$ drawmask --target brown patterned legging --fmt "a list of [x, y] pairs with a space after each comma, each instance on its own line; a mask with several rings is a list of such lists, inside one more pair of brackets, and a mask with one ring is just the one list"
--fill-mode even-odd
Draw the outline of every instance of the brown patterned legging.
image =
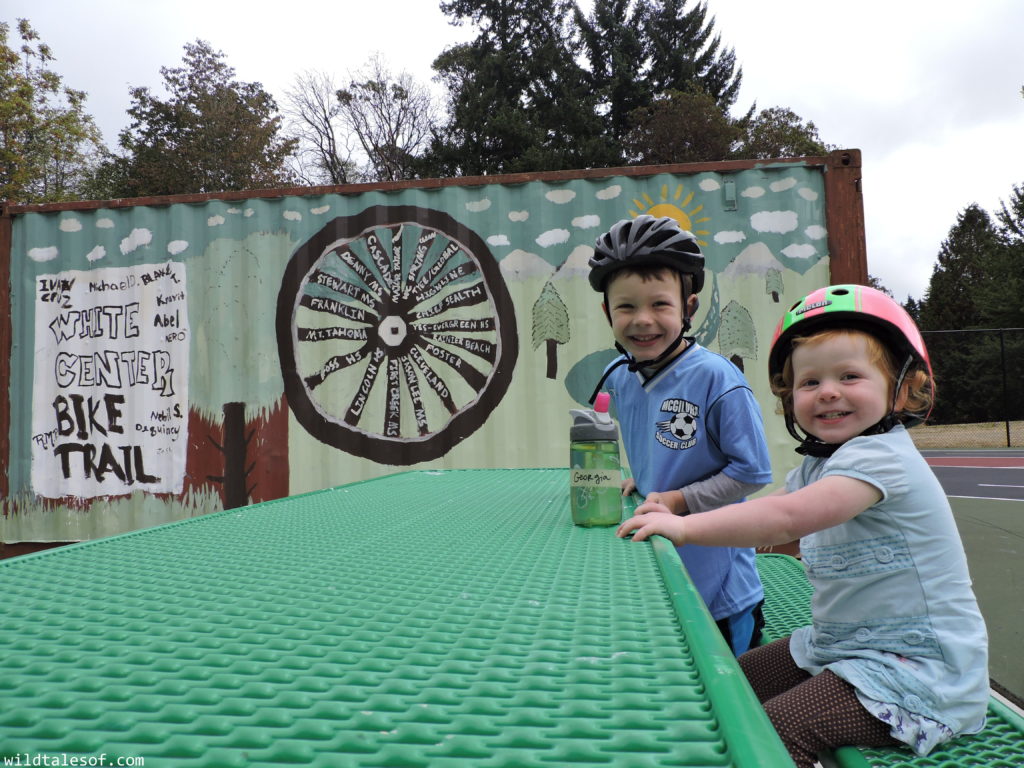
[[789, 637], [749, 651], [741, 656], [738, 661], [768, 716], [798, 768], [812, 768], [819, 752], [840, 746], [891, 746], [901, 744], [889, 735], [890, 727], [870, 714], [857, 699], [854, 687], [827, 669], [814, 677], [795, 665], [789, 650]]

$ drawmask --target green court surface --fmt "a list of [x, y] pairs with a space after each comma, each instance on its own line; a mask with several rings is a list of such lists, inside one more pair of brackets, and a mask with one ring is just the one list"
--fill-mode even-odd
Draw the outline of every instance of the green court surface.
[[1024, 601], [1024, 502], [988, 499], [950, 498], [951, 503], [967, 556], [976, 594], [988, 628], [990, 643], [990, 673], [992, 678], [1018, 702], [1024, 699]]

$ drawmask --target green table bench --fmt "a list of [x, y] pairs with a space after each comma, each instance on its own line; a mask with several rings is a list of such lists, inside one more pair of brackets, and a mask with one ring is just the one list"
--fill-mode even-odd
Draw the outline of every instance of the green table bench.
[[[979, 734], [958, 739], [934, 751], [926, 757], [918, 757], [908, 749], [868, 749], [840, 748], [833, 757], [841, 768], [967, 768], [973, 766], [980, 768], [1021, 768], [1024, 764], [1024, 718], [993, 697], [990, 701], [986, 728]], [[810, 603], [812, 589], [801, 563], [791, 556], [776, 554], [758, 554], [757, 561], [766, 594], [765, 615], [766, 621], [765, 638], [768, 642], [787, 636], [796, 628], [809, 624], [811, 620]]]
[[567, 470], [470, 470], [410, 472], [0, 561], [0, 757], [73, 756], [107, 761], [144, 757], [146, 768], [324, 766], [383, 768], [546, 768], [700, 766], [793, 766], [667, 540], [646, 547], [615, 538], [613, 528], [583, 529], [570, 524]]

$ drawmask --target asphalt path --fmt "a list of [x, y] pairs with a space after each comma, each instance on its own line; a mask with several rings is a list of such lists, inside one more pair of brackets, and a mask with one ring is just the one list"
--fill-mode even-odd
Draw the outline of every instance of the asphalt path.
[[950, 498], [993, 499], [1024, 501], [1024, 450], [956, 450], [934, 451], [921, 451]]

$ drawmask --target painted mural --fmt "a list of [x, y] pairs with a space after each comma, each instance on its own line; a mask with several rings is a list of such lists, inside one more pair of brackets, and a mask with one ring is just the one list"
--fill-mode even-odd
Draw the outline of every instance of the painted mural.
[[12, 324], [9, 489], [0, 520], [0, 541], [84, 540], [412, 468], [566, 466], [568, 409], [584, 402], [613, 353], [611, 334], [586, 276], [595, 237], [618, 220], [643, 213], [672, 216], [698, 236], [709, 273], [694, 326], [698, 340], [743, 368], [762, 404], [778, 477], [796, 461], [766, 383], [765, 358], [772, 331], [786, 304], [830, 280], [822, 167], [784, 162], [735, 171], [598, 177], [258, 198], [19, 213], [13, 220], [11, 259]]
[[189, 332], [185, 296], [185, 265], [169, 261], [163, 265], [104, 268], [91, 271], [72, 270], [37, 277], [35, 313], [36, 354], [33, 368], [31, 487], [37, 495], [49, 498], [115, 496], [135, 487], [154, 493], [181, 493], [186, 459], [183, 432], [188, 405], [187, 377]]

